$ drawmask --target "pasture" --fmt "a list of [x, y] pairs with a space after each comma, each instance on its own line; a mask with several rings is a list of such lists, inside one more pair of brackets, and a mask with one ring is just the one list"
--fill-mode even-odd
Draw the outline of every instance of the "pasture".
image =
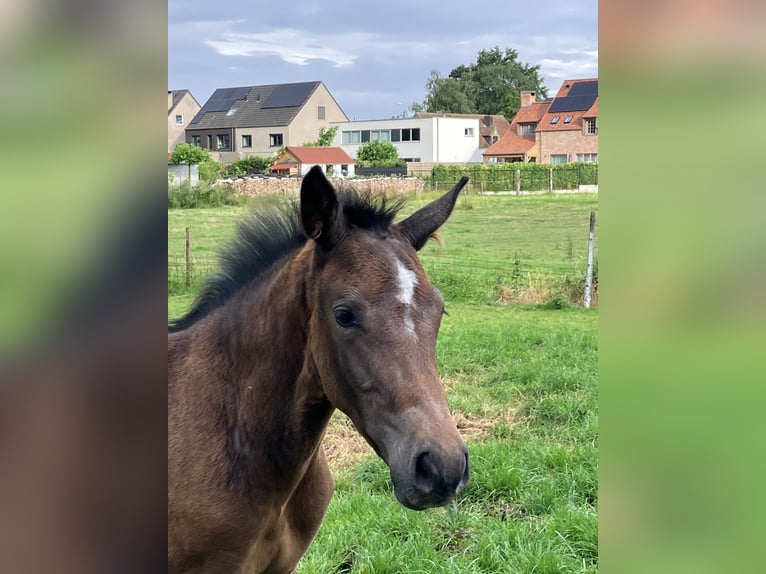
[[[344, 415], [336, 413], [324, 441], [336, 480], [336, 491], [318, 536], [297, 568], [299, 573], [532, 572], [596, 572], [598, 568], [597, 521], [597, 310], [545, 305], [495, 305], [502, 283], [514, 280], [514, 267], [529, 274], [529, 280], [579, 273], [584, 266], [588, 213], [597, 207], [597, 196], [576, 194], [561, 196], [505, 196], [461, 198], [454, 213], [440, 233], [443, 248], [432, 242], [421, 251], [425, 269], [445, 296], [448, 316], [444, 316], [437, 345], [437, 360], [453, 413], [471, 455], [471, 482], [450, 507], [419, 512], [407, 510], [394, 499], [387, 468], [356, 433]], [[232, 233], [234, 223], [248, 211], [248, 207], [169, 211], [169, 258], [183, 256], [184, 226], [192, 229], [192, 254], [206, 270], [216, 247]], [[169, 275], [169, 317], [181, 315], [192, 301], [198, 281], [190, 289]], [[403, 213], [409, 213], [433, 197], [425, 196], [410, 203]], [[489, 281], [483, 280], [477, 260], [492, 270]], [[508, 278], [497, 273], [508, 268]]]

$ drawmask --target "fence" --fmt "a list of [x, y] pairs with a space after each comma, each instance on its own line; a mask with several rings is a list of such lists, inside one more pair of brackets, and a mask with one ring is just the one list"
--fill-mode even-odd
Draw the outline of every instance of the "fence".
[[[588, 263], [577, 260], [543, 264], [517, 256], [511, 261], [492, 261], [448, 255], [439, 252], [421, 253], [420, 259], [430, 280], [443, 294], [447, 301], [488, 304], [508, 304], [515, 303], [594, 306], [598, 306], [598, 267], [593, 255], [595, 214], [591, 211], [589, 231], [588, 222], [584, 222], [581, 241], [588, 244]], [[168, 286], [169, 294], [187, 293], [200, 287], [205, 278], [216, 270], [216, 260], [210, 256], [190, 256], [188, 240], [186, 253], [169, 254], [168, 265]]]

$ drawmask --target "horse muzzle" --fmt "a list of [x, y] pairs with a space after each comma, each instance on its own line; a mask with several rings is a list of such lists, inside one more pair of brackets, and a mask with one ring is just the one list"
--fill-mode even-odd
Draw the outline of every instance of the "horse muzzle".
[[391, 473], [397, 499], [406, 507], [415, 510], [422, 510], [428, 508], [442, 506], [450, 502], [462, 490], [469, 480], [469, 456], [465, 445], [461, 444], [459, 448], [449, 452], [436, 448], [424, 448], [417, 451], [404, 466], [406, 472], [398, 473], [392, 466]]

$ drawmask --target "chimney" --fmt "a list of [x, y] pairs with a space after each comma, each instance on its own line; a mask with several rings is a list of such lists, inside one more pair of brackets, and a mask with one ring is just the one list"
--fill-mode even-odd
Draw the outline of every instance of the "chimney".
[[536, 100], [536, 93], [533, 91], [520, 91], [521, 99], [521, 108], [530, 107]]
[[173, 101], [173, 93], [172, 91], [168, 91], [168, 110], [169, 112], [172, 107]]

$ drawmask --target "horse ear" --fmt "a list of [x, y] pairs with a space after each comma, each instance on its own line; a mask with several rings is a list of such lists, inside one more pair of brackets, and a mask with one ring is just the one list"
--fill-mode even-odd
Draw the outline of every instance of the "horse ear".
[[307, 236], [313, 239], [326, 251], [332, 248], [335, 243], [335, 239], [339, 234], [340, 221], [338, 217], [338, 201], [336, 192], [332, 185], [325, 176], [320, 166], [316, 165], [307, 172], [302, 181], [300, 193], [300, 212], [303, 229]]
[[451, 213], [461, 190], [470, 179], [464, 175], [451, 190], [441, 197], [420, 209], [399, 224], [400, 230], [416, 250], [420, 250], [425, 244], [430, 236], [444, 224]]

